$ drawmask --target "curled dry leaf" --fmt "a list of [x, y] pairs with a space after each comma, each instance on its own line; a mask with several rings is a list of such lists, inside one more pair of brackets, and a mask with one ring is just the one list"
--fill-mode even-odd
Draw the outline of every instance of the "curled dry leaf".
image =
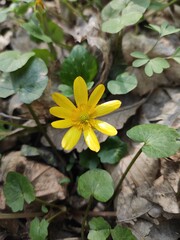
[[22, 156], [20, 151], [15, 151], [17, 152], [12, 152], [2, 158], [2, 162], [1, 167], [3, 179], [5, 181], [7, 173], [10, 171], [17, 171], [27, 176], [35, 188], [36, 196], [39, 197], [43, 198], [50, 202], [60, 199], [61, 200], [66, 198], [66, 185], [60, 185], [59, 181], [65, 177], [63, 174], [56, 169], [47, 165], [39, 163], [32, 161], [28, 161], [26, 157]]

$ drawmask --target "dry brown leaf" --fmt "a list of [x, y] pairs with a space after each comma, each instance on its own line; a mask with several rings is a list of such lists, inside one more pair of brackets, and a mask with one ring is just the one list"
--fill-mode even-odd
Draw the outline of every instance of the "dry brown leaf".
[[167, 125], [172, 127], [179, 128], [180, 126], [180, 93], [179, 88], [173, 89], [168, 89], [164, 88], [166, 89], [158, 89], [150, 96], [148, 100], [142, 107], [142, 113], [147, 120], [148, 118], [148, 121], [156, 122]]
[[11, 38], [13, 34], [11, 31], [7, 31], [4, 35], [0, 35], [0, 52], [5, 49], [6, 46], [9, 45]]
[[167, 181], [168, 181], [175, 192], [176, 193], [178, 193], [180, 190], [180, 157], [178, 161], [172, 161], [174, 160], [170, 158], [168, 159], [161, 159], [161, 173]]
[[22, 156], [20, 151], [16, 151], [18, 152], [12, 152], [2, 158], [2, 162], [1, 167], [3, 179], [5, 181], [6, 176], [9, 171], [17, 171], [21, 173], [22, 173], [29, 178], [34, 187], [36, 192], [36, 196], [44, 198], [48, 201], [50, 202], [59, 199], [61, 200], [66, 198], [66, 185], [60, 185], [59, 181], [65, 177], [63, 174], [56, 169], [47, 165], [39, 163], [32, 161], [28, 161], [26, 157]]
[[161, 206], [165, 212], [171, 213], [175, 214], [180, 213], [180, 211], [176, 196], [176, 195], [173, 189], [170, 184], [167, 180], [165, 180], [163, 176], [162, 176], [157, 179], [154, 182], [153, 186], [149, 188], [149, 187], [146, 189], [142, 187], [143, 188], [140, 188], [138, 192], [139, 196], [143, 197], [148, 200]]

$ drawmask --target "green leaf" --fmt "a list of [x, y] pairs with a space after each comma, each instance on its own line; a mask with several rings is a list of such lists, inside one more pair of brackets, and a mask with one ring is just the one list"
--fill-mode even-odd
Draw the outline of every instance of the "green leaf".
[[45, 34], [52, 39], [53, 42], [57, 44], [61, 44], [64, 37], [62, 29], [55, 23], [49, 19], [48, 19], [46, 27], [46, 29], [44, 29]]
[[97, 200], [103, 202], [105, 202], [109, 200], [112, 196], [114, 192], [114, 186], [113, 181], [110, 175], [107, 171], [100, 169], [93, 169], [88, 171], [79, 177], [78, 182], [78, 193], [83, 197], [86, 199], [90, 198], [92, 196]]
[[88, 235], [88, 239], [91, 240], [105, 240], [109, 237], [110, 233], [111, 226], [110, 226], [108, 222], [101, 217], [96, 217], [98, 218], [92, 218], [89, 222], [90, 229], [91, 229]]
[[175, 52], [171, 57], [173, 60], [180, 64], [180, 47], [178, 47]]
[[31, 221], [30, 226], [30, 234], [29, 232], [30, 238], [32, 240], [45, 240], [47, 238], [48, 234], [48, 229], [49, 223], [48, 221], [44, 219], [40, 221], [38, 218], [35, 218], [35, 219]]
[[29, 180], [24, 176], [23, 175], [16, 172], [9, 172], [7, 175], [5, 184], [3, 189], [6, 200], [7, 205], [10, 207], [11, 207], [12, 211], [15, 212], [23, 210], [24, 205], [24, 201], [26, 201], [28, 204], [35, 200], [35, 192], [33, 187]]
[[102, 29], [105, 32], [112, 33], [116, 33], [122, 30], [124, 27], [132, 25], [138, 22], [148, 7], [150, 3], [150, 0], [112, 0], [106, 5], [102, 11], [101, 15], [103, 20]]
[[131, 129], [127, 132], [127, 136], [133, 140], [139, 142], [144, 142], [144, 146], [142, 147], [142, 151], [148, 156], [154, 158], [159, 158], [171, 156], [177, 152], [179, 148], [179, 145], [177, 141], [176, 141], [179, 135], [176, 130], [165, 125], [155, 124], [145, 124], [137, 126], [136, 126]]
[[0, 71], [5, 72], [12, 72], [23, 67], [31, 57], [35, 55], [35, 53], [33, 52], [20, 53], [19, 51], [7, 51], [0, 53]]
[[140, 67], [146, 64], [149, 60], [150, 59], [137, 59], [133, 61], [132, 66], [135, 67]]
[[111, 230], [112, 239], [115, 240], [137, 240], [133, 234], [131, 233], [130, 229], [126, 228], [127, 227], [122, 227], [117, 225], [114, 229]]
[[108, 222], [101, 217], [96, 217], [92, 218], [89, 222], [89, 226], [91, 230], [97, 230], [110, 229], [111, 227]]
[[109, 91], [113, 94], [125, 94], [129, 92], [134, 89], [137, 85], [137, 80], [135, 75], [131, 75], [127, 72], [125, 72], [117, 76], [116, 80], [112, 80], [108, 82], [107, 87]]
[[145, 68], [145, 72], [147, 76], [151, 77], [154, 74], [152, 73], [156, 73], [159, 74], [163, 72], [163, 70], [169, 68], [170, 66], [167, 60], [163, 58], [157, 57], [156, 58], [150, 59], [148, 63], [146, 64]]
[[98, 157], [97, 154], [89, 149], [88, 149], [86, 150], [85, 150], [79, 154], [80, 164], [82, 166], [85, 168], [90, 169], [97, 168], [98, 164], [99, 166], [99, 162], [100, 162]]
[[11, 76], [13, 87], [15, 92], [18, 93], [20, 100], [24, 103], [29, 104], [40, 97], [45, 89], [47, 85], [48, 81], [47, 72], [47, 68], [45, 64], [41, 59], [35, 58], [31, 60], [22, 68], [12, 73], [11, 72]]
[[12, 83], [9, 73], [3, 73], [1, 74], [0, 72], [0, 96], [1, 98], [5, 98], [10, 96], [15, 93]]
[[114, 137], [109, 137], [105, 142], [101, 144], [101, 149], [98, 153], [98, 157], [99, 156], [102, 163], [105, 163], [114, 164], [119, 162], [121, 158], [125, 156], [127, 152], [127, 144], [123, 142], [119, 139], [120, 138], [116, 136]]
[[33, 53], [34, 51], [37, 58], [41, 58], [46, 64], [48, 66], [54, 59], [53, 60], [53, 55], [51, 54], [49, 50], [45, 49], [33, 49]]
[[149, 59], [147, 55], [142, 52], [138, 51], [134, 51], [136, 52], [132, 52], [130, 55], [133, 57], [140, 59]]
[[35, 16], [35, 14], [32, 19], [28, 22], [23, 24], [22, 26], [27, 32], [30, 35], [38, 39], [47, 43], [48, 43], [52, 42], [52, 39], [45, 34], [44, 33], [40, 25], [38, 20]]
[[91, 82], [94, 78], [97, 73], [97, 68], [98, 70], [96, 58], [87, 51], [84, 47], [80, 45], [76, 45], [72, 50], [69, 56], [64, 61], [61, 66], [60, 75], [61, 83], [68, 85], [72, 87], [73, 85], [74, 79], [78, 76], [82, 76], [86, 82], [87, 83]]
[[106, 229], [102, 230], [97, 230], [99, 231], [94, 230], [90, 230], [88, 236], [88, 240], [105, 240], [109, 237], [110, 233], [110, 230], [109, 229]]
[[166, 22], [164, 22], [160, 27], [156, 25], [152, 24], [149, 24], [150, 28], [156, 31], [160, 34], [160, 37], [166, 36], [172, 34], [179, 32], [180, 32], [180, 28], [175, 28], [175, 27], [170, 25]]
[[68, 97], [74, 96], [73, 95], [73, 87], [65, 84], [61, 84], [58, 86], [58, 90], [60, 90], [63, 94], [64, 95]]

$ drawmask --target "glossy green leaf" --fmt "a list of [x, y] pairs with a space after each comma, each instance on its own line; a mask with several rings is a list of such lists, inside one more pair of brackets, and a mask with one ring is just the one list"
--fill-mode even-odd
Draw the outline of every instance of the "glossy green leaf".
[[103, 20], [102, 29], [105, 32], [112, 33], [116, 33], [122, 30], [124, 27], [132, 25], [138, 22], [140, 18], [141, 18], [151, 2], [148, 0], [112, 0], [106, 5], [102, 11], [101, 15]]
[[16, 172], [9, 172], [7, 175], [5, 184], [4, 185], [4, 193], [6, 200], [7, 205], [10, 207], [11, 207], [12, 211], [15, 212], [23, 210], [25, 200], [28, 203], [30, 203], [35, 200], [35, 192], [33, 187], [29, 180], [24, 176], [23, 175]]
[[35, 219], [31, 221], [30, 226], [30, 234], [29, 232], [30, 238], [32, 240], [46, 240], [48, 235], [48, 229], [49, 223], [48, 221], [44, 219], [40, 221], [38, 218], [35, 218]]
[[117, 76], [116, 80], [112, 80], [108, 82], [107, 87], [109, 91], [113, 94], [125, 94], [129, 92], [134, 89], [137, 85], [137, 80], [135, 75], [131, 75], [127, 72], [125, 72]]
[[15, 93], [12, 83], [9, 73], [3, 73], [1, 74], [0, 75], [0, 96], [1, 98], [5, 98], [10, 96]]
[[127, 152], [127, 147], [126, 143], [122, 142], [119, 138], [120, 137], [114, 136], [116, 137], [109, 137], [106, 141], [101, 144], [101, 149], [98, 153], [98, 157], [99, 156], [102, 163], [105, 163], [114, 164], [119, 162], [121, 158], [125, 156]]
[[169, 68], [170, 66], [167, 60], [163, 58], [157, 57], [156, 58], [150, 59], [148, 63], [146, 64], [145, 69], [144, 69], [147, 76], [151, 77], [154, 74], [152, 73], [156, 73], [159, 74], [163, 72], [163, 70]]
[[87, 83], [92, 81], [97, 73], [97, 68], [98, 70], [96, 58], [90, 53], [82, 46], [80, 45], [76, 45], [72, 50], [70, 54], [64, 61], [61, 66], [60, 75], [61, 84], [62, 83], [71, 86], [73, 86], [74, 79], [78, 76], [82, 76]]
[[18, 51], [13, 51], [9, 50], [11, 51], [7, 51], [0, 53], [0, 71], [5, 72], [12, 72], [23, 67], [31, 57], [35, 55], [35, 53], [34, 52], [30, 52], [22, 53]]
[[100, 169], [93, 169], [86, 172], [78, 178], [78, 193], [83, 197], [86, 199], [90, 198], [92, 196], [97, 200], [103, 202], [105, 202], [109, 200], [112, 196], [114, 192], [114, 186], [113, 181], [110, 175], [107, 171]]
[[20, 100], [24, 103], [29, 104], [40, 97], [45, 89], [47, 85], [48, 81], [47, 72], [47, 68], [45, 64], [41, 59], [36, 58], [31, 60], [22, 68], [12, 73], [11, 72], [11, 76], [13, 87], [15, 92], [18, 93]]
[[79, 160], [79, 162], [81, 166], [88, 169], [92, 169], [97, 168], [98, 164], [99, 166], [100, 161], [98, 155], [97, 157], [97, 153], [94, 152], [89, 149], [82, 151], [79, 155], [80, 162]]
[[142, 150], [147, 156], [154, 158], [158, 158], [171, 156], [177, 152], [180, 146], [178, 143], [177, 139], [179, 135], [176, 130], [165, 125], [155, 124], [142, 124], [144, 125], [139, 125], [134, 127], [127, 132], [128, 137], [135, 141], [144, 143]]
[[137, 240], [135, 236], [134, 236], [130, 230], [131, 229], [125, 228], [127, 227], [116, 226], [115, 228], [111, 230], [111, 235], [113, 240]]
[[173, 60], [180, 64], [180, 47], [178, 47], [175, 52], [171, 57]]

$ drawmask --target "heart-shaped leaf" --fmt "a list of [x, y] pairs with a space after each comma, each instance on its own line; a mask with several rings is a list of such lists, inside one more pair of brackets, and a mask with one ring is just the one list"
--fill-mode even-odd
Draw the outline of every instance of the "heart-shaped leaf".
[[113, 240], [137, 240], [133, 234], [131, 233], [130, 229], [126, 228], [127, 227], [122, 227], [117, 225], [114, 229], [111, 230], [111, 235]]
[[128, 137], [135, 141], [140, 142], [144, 142], [144, 146], [142, 147], [142, 151], [148, 156], [154, 158], [168, 157], [176, 153], [180, 147], [180, 145], [176, 139], [180, 136], [179, 135], [176, 130], [165, 125], [155, 124], [142, 124], [144, 125], [139, 125], [134, 127], [127, 132]]
[[43, 219], [41, 221], [37, 218], [35, 218], [35, 219], [31, 221], [30, 226], [30, 233], [29, 233], [31, 240], [45, 240], [47, 238], [48, 234], [48, 230], [49, 222], [47, 220]]
[[97, 200], [103, 202], [105, 202], [109, 200], [112, 196], [114, 192], [114, 188], [113, 181], [110, 175], [107, 171], [100, 169], [93, 169], [86, 172], [78, 178], [78, 193], [83, 197], [86, 199], [90, 198], [92, 196]]
[[97, 72], [97, 63], [96, 58], [87, 51], [83, 46], [77, 45], [72, 49], [72, 50], [69, 56], [64, 61], [61, 66], [60, 75], [61, 83], [68, 85], [72, 87], [73, 85], [74, 79], [78, 76], [82, 76], [87, 83], [92, 82]]
[[124, 73], [117, 76], [116, 80], [112, 80], [108, 82], [107, 87], [109, 91], [113, 94], [125, 94], [129, 92], [134, 89], [137, 85], [137, 80], [135, 75], [131, 75], [127, 72], [124, 72]]
[[5, 184], [4, 185], [4, 193], [6, 200], [7, 205], [10, 207], [11, 207], [12, 211], [15, 212], [23, 210], [25, 200], [28, 203], [30, 203], [35, 200], [35, 194], [34, 189], [32, 185], [28, 179], [24, 176], [23, 175], [16, 172], [9, 172], [7, 175]]
[[0, 74], [0, 96], [1, 98], [5, 98], [10, 96], [15, 93], [9, 73], [4, 73]]
[[31, 60], [22, 68], [12, 73], [11, 74], [12, 84], [15, 92], [18, 93], [20, 100], [24, 103], [29, 104], [40, 97], [45, 89], [47, 85], [48, 81], [47, 72], [47, 68], [45, 64], [41, 59], [35, 58]]
[[23, 67], [31, 57], [35, 55], [35, 53], [34, 52], [30, 52], [22, 53], [18, 51], [6, 51], [1, 53], [0, 54], [0, 71], [5, 72], [12, 72]]

